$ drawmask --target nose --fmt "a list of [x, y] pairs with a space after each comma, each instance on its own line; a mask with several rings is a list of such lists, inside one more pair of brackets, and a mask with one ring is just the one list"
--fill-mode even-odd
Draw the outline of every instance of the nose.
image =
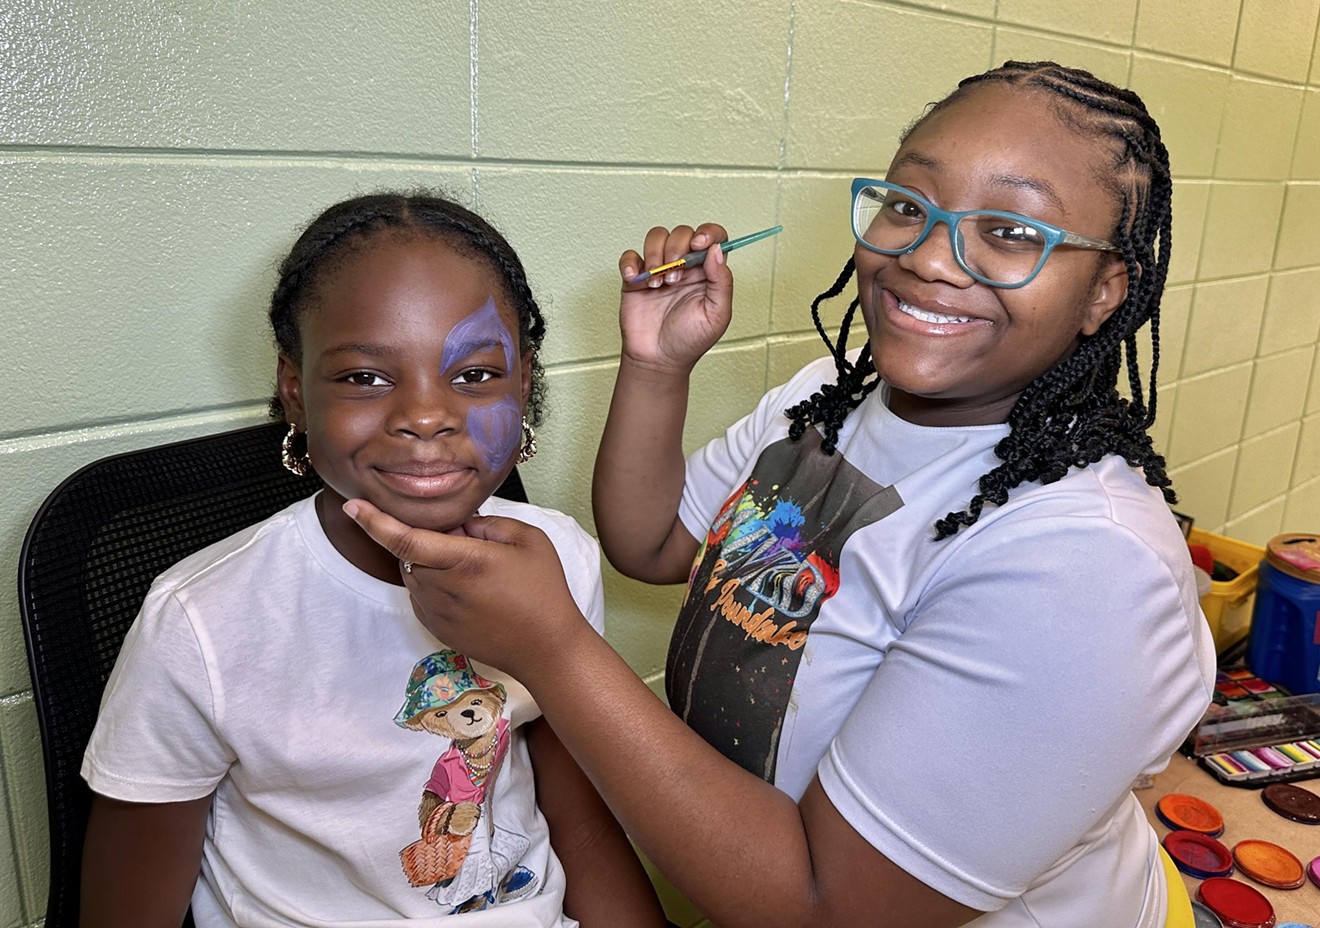
[[471, 709], [464, 709], [460, 714], [464, 717], [470, 722], [476, 720], [476, 713]]
[[393, 403], [388, 424], [389, 431], [407, 437], [429, 441], [458, 429], [461, 421], [452, 396], [439, 385], [397, 383], [393, 389], [391, 398]]
[[956, 259], [952, 225], [944, 221], [935, 221], [919, 244], [912, 249], [899, 255], [898, 262], [900, 266], [925, 280], [946, 282], [959, 287], [967, 287], [977, 282]]

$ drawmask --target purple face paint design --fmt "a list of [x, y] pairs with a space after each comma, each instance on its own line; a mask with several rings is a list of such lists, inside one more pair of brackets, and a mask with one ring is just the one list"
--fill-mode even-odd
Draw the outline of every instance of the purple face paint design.
[[510, 396], [505, 396], [489, 405], [471, 407], [466, 418], [466, 427], [473, 443], [490, 469], [497, 470], [507, 465], [518, 447], [521, 434], [521, 406]]
[[[488, 468], [498, 470], [507, 465], [517, 449], [521, 435], [521, 405], [513, 396], [508, 394], [490, 403], [471, 407], [466, 418], [466, 427], [472, 441]], [[446, 373], [465, 358], [475, 353], [495, 347], [503, 350], [511, 385], [516, 357], [516, 340], [504, 324], [493, 298], [489, 297], [482, 307], [455, 325], [446, 337], [441, 360], [441, 372]]]
[[492, 296], [488, 298], [485, 304], [453, 327], [446, 337], [441, 360], [441, 371], [446, 373], [453, 364], [473, 353], [493, 346], [503, 348], [506, 361], [506, 370], [511, 373], [514, 365], [516, 339], [512, 336], [501, 318]]

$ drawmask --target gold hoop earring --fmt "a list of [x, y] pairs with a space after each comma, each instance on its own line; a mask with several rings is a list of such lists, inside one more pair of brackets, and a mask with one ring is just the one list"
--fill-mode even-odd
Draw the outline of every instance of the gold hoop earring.
[[298, 433], [295, 425], [290, 425], [289, 430], [284, 437], [281, 446], [281, 462], [285, 469], [299, 477], [306, 476], [311, 469], [311, 462], [309, 454], [305, 451], [301, 456], [297, 455], [294, 448], [294, 440]]
[[524, 416], [522, 422], [522, 429], [523, 441], [516, 460], [517, 464], [523, 464], [530, 460], [538, 451], [535, 431]]

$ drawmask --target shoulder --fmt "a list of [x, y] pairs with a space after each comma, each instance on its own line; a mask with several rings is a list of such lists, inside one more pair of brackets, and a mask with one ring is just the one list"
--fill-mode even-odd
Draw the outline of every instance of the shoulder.
[[160, 574], [153, 583], [152, 592], [157, 594], [216, 583], [222, 585], [240, 581], [261, 564], [266, 569], [288, 562], [290, 538], [298, 535], [298, 514], [302, 510], [313, 506], [313, 497], [296, 502], [262, 521], [249, 526], [182, 559]]
[[497, 516], [515, 519], [540, 528], [550, 539], [558, 551], [562, 560], [587, 554], [598, 561], [599, 555], [598, 543], [573, 517], [560, 511], [524, 502], [507, 500], [499, 497], [491, 497], [480, 508], [481, 515]]
[[1030, 521], [1035, 531], [1043, 532], [1056, 542], [1071, 535], [1105, 540], [1111, 545], [1147, 549], [1179, 570], [1189, 562], [1185, 541], [1169, 508], [1159, 490], [1146, 483], [1142, 474], [1119, 457], [1110, 456], [1085, 468], [1075, 468], [1058, 482], [1020, 489], [1002, 509], [1002, 522]]
[[1124, 634], [1139, 639], [1160, 626], [1191, 633], [1189, 640], [1198, 639], [1202, 620], [1187, 546], [1162, 495], [1122, 460], [1114, 457], [1074, 471], [1055, 483], [1021, 488], [1001, 507], [986, 510], [979, 522], [945, 541], [934, 586], [946, 590], [970, 584], [984, 593], [992, 589], [1001, 615], [1031, 624], [1055, 614], [1078, 618], [1072, 629], [1095, 622], [1110, 635]]

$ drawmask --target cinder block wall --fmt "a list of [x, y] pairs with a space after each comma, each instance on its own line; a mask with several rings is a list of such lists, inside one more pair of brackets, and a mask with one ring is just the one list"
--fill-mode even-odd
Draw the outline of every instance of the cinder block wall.
[[[44, 912], [46, 848], [42, 768], [12, 579], [22, 534], [43, 496], [78, 465], [114, 452], [259, 421], [274, 369], [262, 316], [275, 265], [299, 225], [338, 197], [386, 186], [441, 185], [491, 218], [519, 249], [550, 315], [551, 420], [525, 477], [534, 498], [591, 522], [586, 488], [617, 355], [615, 258], [654, 224], [721, 219], [735, 235], [782, 222], [783, 235], [731, 259], [738, 279], [736, 321], [722, 345], [699, 367], [688, 440], [708, 438], [819, 349], [807, 313], [809, 298], [829, 284], [851, 249], [845, 214], [849, 178], [883, 171], [902, 128], [964, 75], [1010, 58], [1057, 58], [1139, 90], [1164, 124], [1177, 178], [1174, 270], [1165, 303], [1159, 444], [1170, 460], [1185, 509], [1204, 527], [1260, 543], [1278, 531], [1320, 529], [1320, 302], [1320, 54], [1315, 39], [1320, 0], [852, 0], [714, 0], [682, 7], [574, 0], [542, 4], [462, 0], [240, 0], [218, 5], [169, 0], [28, 1], [0, 13], [0, 304], [7, 375], [0, 432], [0, 604], [0, 928], [38, 924]], [[610, 579], [610, 638], [643, 676], [658, 676], [678, 593]]]

